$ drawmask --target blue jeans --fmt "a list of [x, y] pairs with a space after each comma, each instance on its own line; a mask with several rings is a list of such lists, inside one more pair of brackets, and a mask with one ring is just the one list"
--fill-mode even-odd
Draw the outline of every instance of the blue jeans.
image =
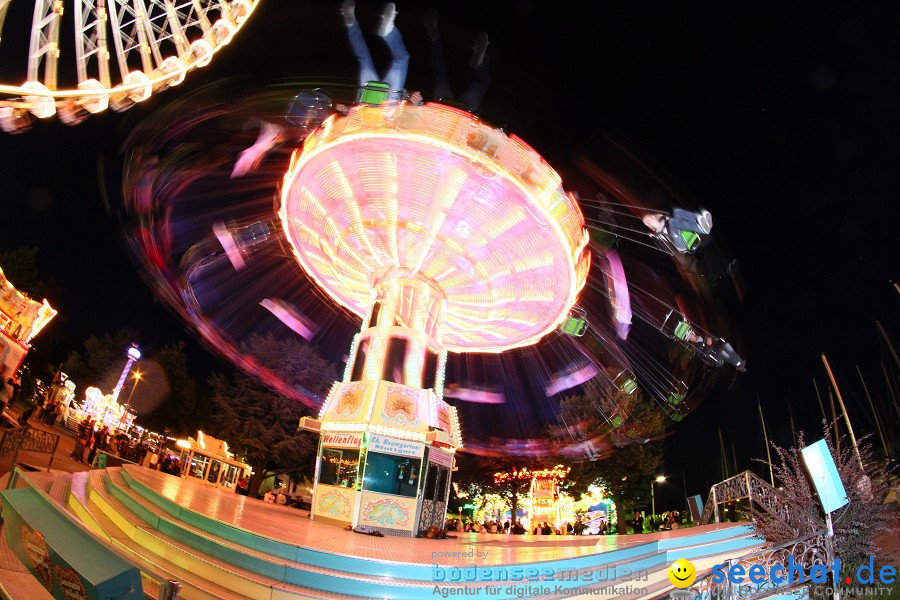
[[394, 27], [390, 33], [382, 39], [388, 47], [392, 58], [388, 71], [381, 77], [376, 70], [370, 52], [358, 22], [355, 22], [348, 30], [348, 37], [354, 54], [359, 64], [359, 85], [363, 86], [371, 81], [382, 81], [388, 84], [392, 92], [391, 98], [396, 99], [400, 97], [405, 85], [408, 69], [409, 55], [398, 28]]
[[673, 208], [671, 217], [668, 220], [667, 225], [672, 233], [675, 233], [675, 230], [682, 231], [689, 231], [697, 233], [705, 233], [701, 228], [698, 222], [699, 214], [695, 212], [688, 211], [680, 208]]
[[700, 214], [678, 208], [673, 208], [671, 217], [666, 221], [666, 231], [670, 240], [679, 252], [687, 252], [691, 250], [688, 246], [681, 234], [682, 231], [704, 234], [697, 220]]
[[[471, 112], [476, 112], [481, 105], [491, 79], [490, 63], [486, 53], [483, 60], [477, 68], [473, 69], [473, 79], [467, 90], [457, 99]], [[434, 99], [438, 101], [442, 99], [453, 99], [454, 95], [450, 86], [446, 70], [442, 44], [440, 38], [430, 41], [430, 56], [433, 79], [434, 93]]]

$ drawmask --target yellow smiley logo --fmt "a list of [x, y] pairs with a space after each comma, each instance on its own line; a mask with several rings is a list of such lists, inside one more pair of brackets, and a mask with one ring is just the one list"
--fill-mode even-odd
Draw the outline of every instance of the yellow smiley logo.
[[691, 562], [684, 559], [679, 559], [670, 566], [668, 570], [668, 577], [673, 586], [680, 588], [686, 588], [692, 585], [696, 578], [696, 571], [694, 566]]

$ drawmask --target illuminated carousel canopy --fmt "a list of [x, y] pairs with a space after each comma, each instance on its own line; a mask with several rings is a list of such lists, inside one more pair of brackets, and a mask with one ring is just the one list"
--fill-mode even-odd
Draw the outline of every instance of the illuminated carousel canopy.
[[392, 106], [356, 106], [347, 116], [333, 117], [311, 136], [294, 157], [282, 189], [281, 219], [299, 263], [330, 297], [364, 319], [372, 303], [373, 289], [386, 280], [405, 278], [425, 282], [444, 297], [444, 313], [438, 339], [448, 351], [498, 352], [535, 343], [565, 319], [586, 279], [590, 260], [585, 248], [588, 238], [577, 202], [562, 189], [560, 176], [520, 139], [487, 126], [472, 115], [446, 106], [400, 104]]

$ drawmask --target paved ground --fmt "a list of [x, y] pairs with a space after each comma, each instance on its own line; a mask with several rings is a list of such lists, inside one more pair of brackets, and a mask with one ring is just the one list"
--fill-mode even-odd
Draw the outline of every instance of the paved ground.
[[[51, 460], [50, 454], [30, 452], [20, 452], [17, 461], [30, 467], [45, 471], [50, 467], [51, 472], [58, 472], [69, 473], [89, 470], [89, 467], [70, 458], [76, 442], [74, 434], [68, 430], [59, 426], [50, 427], [33, 418], [28, 421], [30, 426], [36, 429], [60, 435], [58, 446]], [[22, 407], [18, 405], [6, 411], [13, 419], [18, 419], [22, 411]]]
[[[130, 465], [123, 468], [136, 479], [179, 505], [270, 538], [325, 552], [406, 563], [434, 564], [435, 558], [440, 555], [442, 564], [463, 566], [471, 563], [476, 556], [480, 565], [501, 565], [575, 558], [657, 540], [695, 535], [702, 530], [696, 527], [648, 534], [609, 536], [547, 536], [458, 533], [453, 540], [412, 539], [398, 544], [398, 538], [387, 536], [382, 538], [356, 534], [335, 526], [307, 519], [307, 511], [262, 502], [210, 487], [193, 479], [184, 479]], [[741, 523], [704, 525], [703, 530], [709, 531], [735, 527]]]

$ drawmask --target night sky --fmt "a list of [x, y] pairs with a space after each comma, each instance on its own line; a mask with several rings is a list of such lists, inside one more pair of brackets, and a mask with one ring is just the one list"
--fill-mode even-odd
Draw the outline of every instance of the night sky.
[[[788, 403], [800, 427], [815, 437], [819, 412], [811, 380], [826, 384], [819, 354], [828, 354], [860, 434], [873, 430], [854, 365], [859, 364], [875, 397], [887, 395], [879, 361], [893, 361], [880, 344], [874, 321], [879, 319], [892, 337], [898, 335], [897, 244], [900, 138], [900, 5], [894, 2], [816, 3], [602, 2], [572, 9], [558, 3], [518, 1], [486, 8], [477, 2], [438, 3], [452, 80], [462, 81], [470, 41], [480, 29], [489, 32], [494, 77], [481, 114], [527, 140], [565, 175], [565, 166], [554, 162], [615, 143], [629, 152], [688, 206], [708, 208], [714, 216], [716, 242], [739, 264], [746, 294], [727, 314], [738, 348], [749, 362], [749, 373], [720, 384], [667, 441], [666, 472], [675, 482], [661, 487], [657, 500], [674, 504], [686, 469], [688, 494], [703, 492], [719, 478], [718, 427], [743, 470], [765, 454], [758, 429], [756, 395], [761, 398], [774, 442], [789, 444]], [[118, 151], [129, 130], [156, 107], [203, 84], [228, 76], [242, 76], [248, 86], [286, 77], [353, 78], [354, 64], [342, 31], [339, 3], [264, 0], [254, 17], [210, 66], [126, 114], [109, 111], [73, 128], [51, 120], [20, 136], [0, 135], [0, 251], [31, 244], [40, 248], [40, 274], [56, 278], [64, 295], [49, 300], [60, 310], [49, 349], [38, 336], [31, 364], [60, 361], [87, 336], [129, 327], [141, 330], [146, 344], [158, 346], [186, 338], [191, 366], [198, 378], [224, 366], [186, 332], [184, 323], [153, 299], [120, 239], [118, 217], [121, 200]], [[407, 88], [430, 91], [422, 4], [399, 4], [398, 24], [412, 55]], [[372, 31], [379, 4], [359, 2], [358, 15], [366, 31]], [[5, 52], [2, 72], [11, 69]]]

